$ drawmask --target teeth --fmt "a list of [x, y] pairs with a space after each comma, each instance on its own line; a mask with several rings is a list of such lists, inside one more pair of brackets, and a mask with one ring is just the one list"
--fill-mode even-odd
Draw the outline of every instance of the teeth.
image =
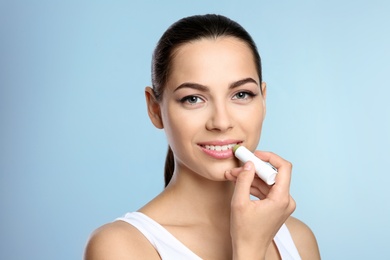
[[217, 145], [205, 145], [204, 147], [209, 150], [221, 151], [225, 151], [233, 148], [236, 144], [230, 144], [221, 146]]

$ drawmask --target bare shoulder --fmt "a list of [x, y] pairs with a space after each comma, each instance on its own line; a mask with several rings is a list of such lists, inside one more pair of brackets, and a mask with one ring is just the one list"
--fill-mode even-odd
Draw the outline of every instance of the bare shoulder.
[[84, 260], [99, 260], [140, 259], [160, 259], [158, 253], [146, 238], [134, 226], [122, 221], [115, 221], [99, 228], [92, 233], [87, 243], [84, 254]]
[[289, 217], [286, 224], [291, 234], [295, 244], [300, 254], [302, 259], [321, 259], [318, 246], [317, 241], [314, 234], [310, 228], [306, 224], [294, 217]]

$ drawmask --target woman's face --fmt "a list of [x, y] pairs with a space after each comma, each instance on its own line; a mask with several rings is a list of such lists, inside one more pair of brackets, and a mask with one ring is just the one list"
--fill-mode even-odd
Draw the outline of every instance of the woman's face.
[[169, 144], [175, 156], [175, 170], [194, 172], [208, 179], [215, 180], [224, 180], [224, 172], [238, 165], [238, 161], [233, 157], [232, 148], [235, 144], [241, 144], [253, 151], [258, 145], [265, 113], [265, 101], [260, 89], [262, 86], [265, 94], [265, 84], [261, 85], [251, 51], [245, 43], [233, 37], [223, 37], [215, 39], [204, 39], [185, 44], [177, 49], [174, 54], [171, 71], [162, 100], [159, 104], [160, 114]]

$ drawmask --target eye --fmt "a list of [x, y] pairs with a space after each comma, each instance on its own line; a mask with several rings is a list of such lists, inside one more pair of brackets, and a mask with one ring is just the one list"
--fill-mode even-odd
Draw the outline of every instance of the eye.
[[196, 96], [187, 96], [183, 98], [179, 101], [182, 103], [186, 103], [192, 105], [199, 103], [204, 102], [200, 97]]
[[233, 97], [233, 99], [244, 99], [242, 100], [250, 99], [250, 98], [255, 96], [255, 94], [251, 92], [243, 91], [236, 93]]

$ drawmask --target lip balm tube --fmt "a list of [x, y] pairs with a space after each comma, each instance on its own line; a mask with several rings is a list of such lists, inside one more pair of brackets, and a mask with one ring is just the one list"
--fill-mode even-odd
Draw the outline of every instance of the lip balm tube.
[[277, 173], [277, 169], [275, 168], [270, 164], [263, 161], [257, 157], [249, 150], [246, 147], [238, 145], [233, 146], [233, 152], [234, 154], [241, 162], [246, 163], [247, 161], [251, 161], [254, 165], [256, 174], [265, 182], [269, 185], [273, 185], [275, 182], [275, 178]]

